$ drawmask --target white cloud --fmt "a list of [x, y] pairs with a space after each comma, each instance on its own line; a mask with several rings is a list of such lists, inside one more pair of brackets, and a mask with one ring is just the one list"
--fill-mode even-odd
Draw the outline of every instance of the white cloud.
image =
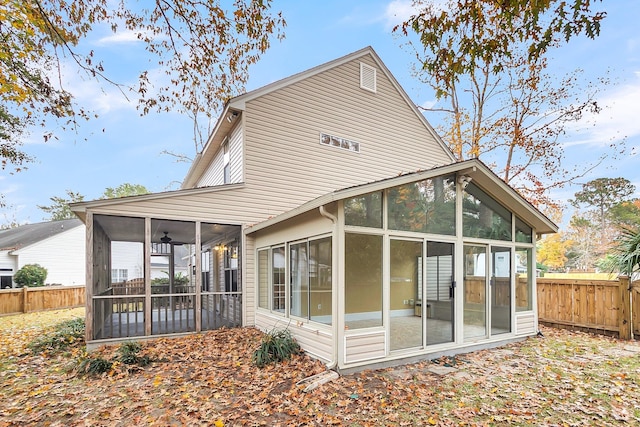
[[437, 100], [433, 99], [434, 100], [427, 100], [421, 103], [420, 106], [423, 109], [427, 110], [431, 109], [437, 104]]
[[96, 44], [101, 45], [131, 43], [139, 42], [138, 33], [128, 30], [120, 31], [115, 33], [108, 36], [103, 37], [97, 40]]
[[388, 3], [385, 9], [384, 15], [382, 19], [385, 24], [385, 27], [389, 29], [404, 22], [416, 12], [416, 10], [413, 4], [412, 0], [393, 0], [389, 3]]
[[[389, 29], [404, 22], [413, 15], [417, 13], [419, 10], [424, 8], [420, 8], [414, 5], [412, 0], [393, 0], [387, 4], [382, 20], [385, 24], [385, 27]], [[429, 3], [432, 8], [436, 11], [442, 11], [448, 8], [448, 0], [431, 0]]]
[[[637, 116], [640, 109], [640, 72], [634, 72], [634, 81], [617, 88], [597, 100], [602, 109], [601, 113], [585, 116], [585, 122], [593, 123], [593, 126], [586, 130], [587, 134], [585, 138], [570, 141], [566, 146], [585, 144], [607, 146], [615, 142], [640, 137], [640, 121]], [[584, 135], [585, 129], [581, 129], [580, 133]]]

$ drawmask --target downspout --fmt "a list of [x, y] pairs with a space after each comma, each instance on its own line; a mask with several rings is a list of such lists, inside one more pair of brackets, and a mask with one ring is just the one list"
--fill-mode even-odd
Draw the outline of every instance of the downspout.
[[[333, 323], [333, 334], [334, 338], [333, 353], [333, 360], [327, 364], [327, 369], [331, 370], [335, 368], [338, 362], [338, 345], [337, 341], [338, 335], [338, 330], [337, 313], [336, 311]], [[338, 220], [336, 216], [330, 213], [326, 210], [324, 205], [319, 206], [319, 213], [324, 217], [328, 219], [332, 222], [333, 226], [333, 231], [332, 235], [337, 239], [337, 228]], [[336, 270], [337, 272], [337, 268], [332, 268], [332, 276]], [[332, 287], [337, 285], [337, 283], [333, 283], [333, 276], [332, 278]], [[333, 256], [333, 249], [332, 250], [332, 258]], [[332, 303], [333, 306], [333, 300]]]

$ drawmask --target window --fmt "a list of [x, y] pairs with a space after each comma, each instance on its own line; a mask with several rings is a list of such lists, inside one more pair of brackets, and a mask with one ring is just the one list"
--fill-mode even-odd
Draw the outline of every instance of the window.
[[515, 220], [515, 241], [521, 243], [532, 243], [532, 228], [523, 222], [523, 221], [516, 217]]
[[354, 152], [360, 152], [360, 143], [343, 138], [326, 134], [321, 132], [320, 137], [320, 141], [321, 145], [324, 145], [343, 149]]
[[455, 235], [455, 181], [453, 176], [447, 176], [429, 179], [396, 187], [389, 190], [388, 197], [388, 228], [395, 230], [422, 232], [449, 235]]
[[345, 233], [345, 326], [350, 329], [382, 326], [382, 272], [383, 268], [382, 259], [383, 236], [365, 234]]
[[223, 183], [230, 183], [230, 161], [229, 144], [228, 139], [225, 139], [222, 146], [223, 150]]
[[128, 280], [128, 270], [126, 269], [112, 269], [111, 271], [112, 283], [115, 283], [124, 282]]
[[290, 315], [299, 317], [331, 325], [332, 317], [332, 294], [331, 269], [332, 261], [331, 238], [318, 239], [289, 245], [290, 287]]
[[13, 287], [12, 280], [12, 276], [10, 275], [4, 275], [0, 276], [0, 289], [8, 289]]
[[463, 236], [468, 237], [483, 238], [497, 240], [512, 241], [511, 220], [511, 213], [477, 186], [470, 182], [465, 189], [463, 204]]
[[368, 227], [382, 228], [382, 192], [377, 192], [344, 200], [345, 225]]
[[211, 280], [211, 264], [212, 254], [210, 250], [206, 250], [201, 253], [201, 261], [202, 283], [202, 291], [209, 292], [207, 291], [212, 291]]
[[269, 297], [268, 299], [269, 291], [269, 249], [258, 250], [258, 305], [260, 308], [269, 309]]
[[238, 246], [236, 242], [233, 242], [224, 248], [224, 272], [225, 292], [238, 292]]
[[308, 318], [309, 288], [309, 267], [308, 242], [290, 245], [289, 255], [290, 265], [290, 314], [293, 316]]
[[533, 305], [532, 300], [533, 263], [532, 256], [533, 252], [531, 248], [516, 248], [515, 254], [516, 264], [516, 312], [532, 310]]
[[285, 304], [286, 300], [285, 293], [286, 289], [285, 274], [285, 248], [283, 247], [273, 248], [271, 261], [272, 291], [271, 293], [272, 297], [272, 310], [283, 313], [285, 312]]

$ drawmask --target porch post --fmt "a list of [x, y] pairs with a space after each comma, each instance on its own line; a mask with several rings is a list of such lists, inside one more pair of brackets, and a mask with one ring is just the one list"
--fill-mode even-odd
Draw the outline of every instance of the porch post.
[[619, 324], [619, 339], [630, 340], [632, 333], [632, 325], [630, 309], [630, 292], [629, 287], [630, 279], [626, 276], [620, 276], [619, 279], [619, 305], [620, 303], [618, 320]]
[[85, 224], [86, 222], [86, 243], [85, 254], [86, 258], [85, 263], [85, 317], [85, 342], [89, 342], [93, 340], [93, 304], [92, 302], [94, 282], [93, 278], [94, 272], [94, 255], [93, 251], [94, 247], [93, 228], [94, 230], [93, 223], [94, 220], [92, 212], [87, 211], [86, 214]]
[[201, 222], [196, 220], [195, 227], [196, 227], [195, 234], [195, 276], [194, 280], [195, 288], [195, 324], [196, 332], [201, 332], [201, 318], [202, 314], [201, 305], [201, 290], [202, 286], [201, 259]]
[[152, 332], [152, 322], [151, 291], [151, 221], [151, 217], [145, 217], [145, 226], [144, 249], [144, 283], [145, 295], [144, 314], [145, 336], [150, 336]]

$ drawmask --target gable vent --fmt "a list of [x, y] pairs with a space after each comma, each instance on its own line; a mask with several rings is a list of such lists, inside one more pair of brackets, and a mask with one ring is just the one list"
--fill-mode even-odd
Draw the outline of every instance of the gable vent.
[[363, 63], [360, 63], [360, 87], [364, 89], [369, 91], [376, 92], [376, 70], [375, 68]]

